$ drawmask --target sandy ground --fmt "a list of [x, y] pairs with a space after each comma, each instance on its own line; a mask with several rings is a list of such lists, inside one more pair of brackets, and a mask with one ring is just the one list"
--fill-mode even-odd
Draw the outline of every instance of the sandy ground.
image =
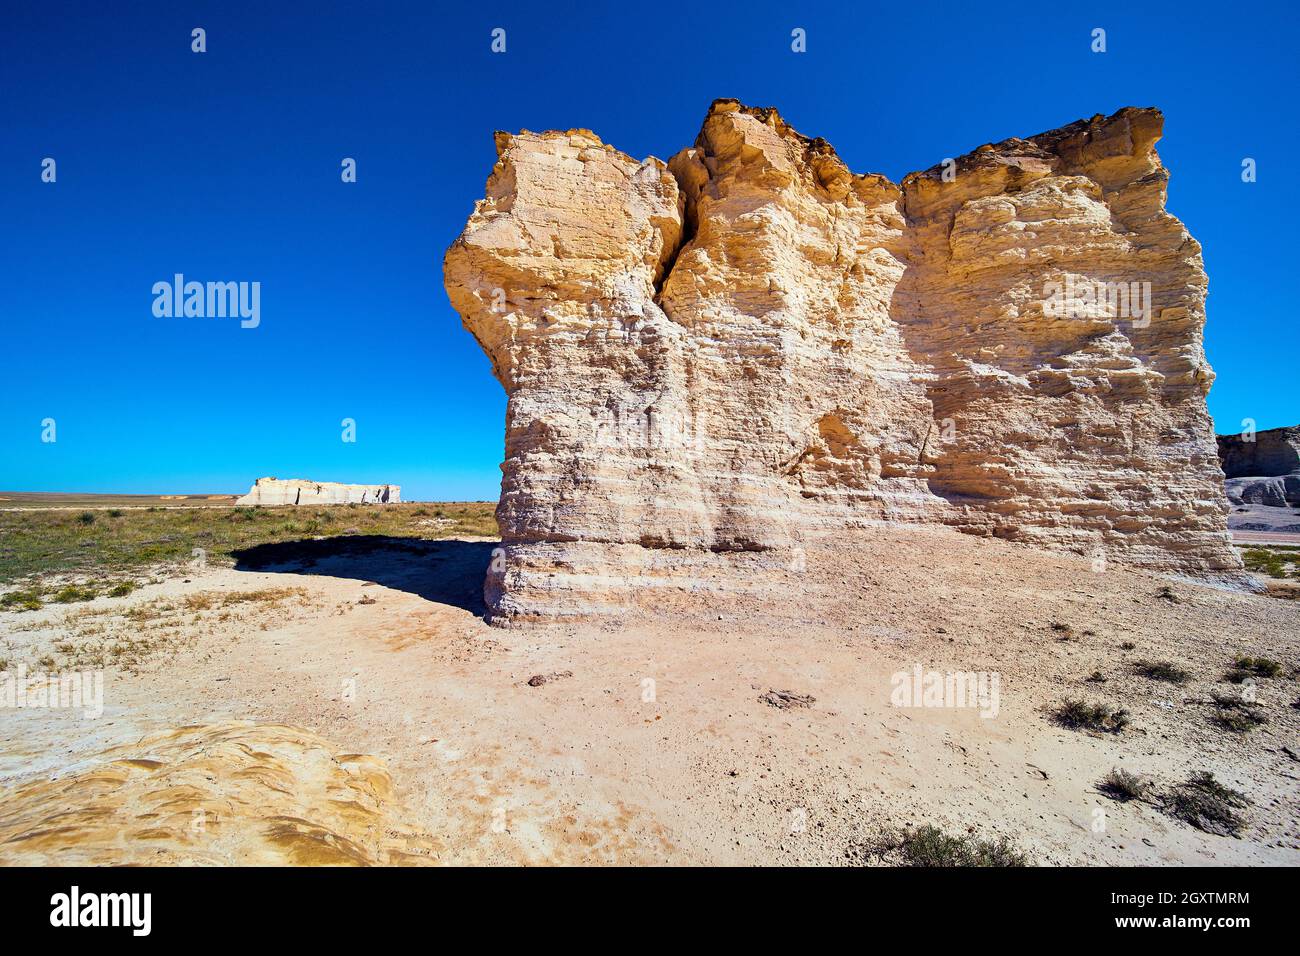
[[[885, 828], [929, 823], [990, 838], [1005, 835], [1041, 864], [1300, 864], [1300, 683], [1300, 602], [1243, 594], [1114, 567], [1097, 574], [1087, 562], [935, 527], [859, 533], [851, 548], [818, 550], [788, 583], [798, 598], [782, 604], [752, 596], [675, 592], [652, 596], [654, 612], [630, 621], [499, 629], [482, 623], [479, 588], [490, 542], [439, 542], [426, 553], [387, 550], [321, 559], [296, 571], [197, 570], [88, 607], [0, 614], [0, 656], [32, 661], [57, 643], [111, 640], [115, 627], [144, 633], [122, 610], [179, 606], [189, 597], [277, 590], [288, 599], [187, 614], [134, 668], [108, 667], [101, 718], [51, 708], [0, 712], [0, 862], [318, 862], [768, 864], [848, 864]], [[1095, 786], [1115, 766], [1142, 773], [1165, 787], [1204, 769], [1252, 799], [1242, 839], [1209, 835], [1164, 815], [1152, 803], [1108, 801]], [[973, 707], [894, 707], [894, 675], [916, 668], [997, 674], [997, 716]], [[1234, 656], [1276, 658], [1285, 671], [1256, 685], [1268, 723], [1245, 735], [1214, 726], [1210, 693], [1240, 690], [1222, 679]], [[1059, 728], [1045, 711], [1069, 695], [1128, 708], [1133, 724], [1119, 735]], [[1187, 684], [1162, 683], [1132, 672], [1142, 659], [1172, 661], [1193, 674]], [[772, 690], [812, 696], [811, 706], [782, 709], [762, 699]]]
[[1280, 532], [1248, 531], [1234, 530], [1232, 534], [1233, 542], [1239, 544], [1300, 544], [1300, 533]]
[[1285, 543], [1300, 543], [1300, 509], [1292, 507], [1279, 507], [1255, 504], [1233, 505], [1228, 518], [1228, 527], [1236, 541], [1247, 541]]

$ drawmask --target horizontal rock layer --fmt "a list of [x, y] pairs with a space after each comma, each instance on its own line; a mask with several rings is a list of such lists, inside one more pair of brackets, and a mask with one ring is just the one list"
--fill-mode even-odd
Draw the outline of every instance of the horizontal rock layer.
[[400, 486], [383, 484], [379, 485], [349, 484], [330, 482], [318, 482], [302, 479], [289, 479], [283, 480], [272, 477], [264, 477], [256, 480], [249, 493], [238, 498], [234, 504], [238, 506], [319, 505], [356, 503], [395, 503], [400, 501]]
[[1166, 174], [1154, 150], [1163, 119], [1157, 110], [1128, 109], [1024, 140], [1012, 138], [894, 183], [882, 176], [852, 174], [825, 141], [801, 136], [775, 112], [720, 99], [711, 106], [696, 144], [669, 160], [633, 160], [585, 130], [497, 135], [498, 158], [483, 199], [445, 258], [446, 290], [509, 395], [499, 515], [505, 553], [488, 574], [488, 605], [498, 620], [611, 611], [653, 594], [653, 587], [738, 587], [800, 571], [803, 546], [843, 529], [887, 522], [927, 522], [1165, 569], [1204, 574], [1237, 570], [1225, 526], [1226, 504], [1205, 397], [1213, 377], [1201, 347], [1206, 282], [1198, 245], [1164, 208]]

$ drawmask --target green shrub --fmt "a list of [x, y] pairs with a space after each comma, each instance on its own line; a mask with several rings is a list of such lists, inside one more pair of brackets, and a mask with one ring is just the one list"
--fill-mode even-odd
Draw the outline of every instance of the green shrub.
[[0, 596], [0, 607], [7, 609], [14, 609], [22, 611], [38, 610], [43, 607], [42, 595], [43, 591], [36, 588], [13, 591]]
[[98, 595], [94, 589], [78, 585], [66, 585], [54, 594], [53, 600], [58, 603], [74, 603], [92, 600]]

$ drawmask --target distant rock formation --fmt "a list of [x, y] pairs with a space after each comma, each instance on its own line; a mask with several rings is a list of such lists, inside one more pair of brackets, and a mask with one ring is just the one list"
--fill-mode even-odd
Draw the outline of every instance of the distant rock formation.
[[1229, 501], [1234, 505], [1258, 505], [1275, 508], [1300, 507], [1300, 426], [1291, 426], [1244, 434], [1217, 436], [1218, 450], [1225, 478], [1225, 487]]
[[377, 485], [347, 484], [331, 482], [318, 482], [302, 479], [289, 479], [283, 480], [273, 477], [264, 477], [256, 480], [249, 493], [238, 498], [235, 502], [236, 506], [320, 505], [358, 503], [371, 504], [400, 502], [400, 486], [387, 484]]
[[851, 173], [826, 141], [801, 136], [775, 112], [720, 99], [711, 106], [696, 144], [671, 159], [635, 161], [586, 130], [496, 135], [497, 163], [467, 225], [444, 259], [445, 284], [452, 303], [489, 357], [508, 397], [500, 520], [504, 554], [490, 569], [485, 594], [496, 621], [613, 610], [660, 587], [730, 586], [758, 568], [798, 568], [805, 543], [884, 522], [944, 522], [966, 531], [1192, 573], [1237, 572], [1205, 397], [1213, 377], [1202, 348], [1206, 281], [1198, 244], [1164, 207], [1167, 174], [1154, 150], [1164, 122], [1158, 110], [1129, 108], [1027, 139], [1009, 139], [893, 183], [881, 175]]

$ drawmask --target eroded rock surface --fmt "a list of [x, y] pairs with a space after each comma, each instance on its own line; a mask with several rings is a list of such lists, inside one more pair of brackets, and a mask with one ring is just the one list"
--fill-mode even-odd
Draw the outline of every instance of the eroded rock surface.
[[340, 753], [325, 740], [303, 728], [233, 721], [182, 727], [150, 734], [139, 741], [110, 749], [56, 777], [33, 780], [6, 793], [0, 831], [5, 864], [33, 866], [175, 865], [264, 866], [272, 865], [319, 866], [396, 865], [431, 856], [429, 837], [399, 822], [392, 797], [392, 783], [385, 761], [372, 755]]
[[743, 588], [801, 573], [806, 546], [832, 544], [837, 529], [895, 522], [939, 522], [968, 531], [1194, 574], [1237, 570], [1224, 523], [1227, 509], [1205, 397], [1213, 377], [1201, 346], [1206, 281], [1198, 245], [1164, 208], [1167, 175], [1154, 150], [1163, 119], [1157, 110], [1127, 109], [1038, 136], [991, 145], [895, 184], [882, 176], [852, 174], [826, 142], [797, 134], [776, 112], [721, 99], [712, 104], [696, 143], [668, 161], [634, 161], [585, 130], [497, 135], [498, 161], [471, 219], [445, 258], [445, 281], [452, 303], [489, 356], [508, 397], [500, 520], [505, 554], [488, 573], [487, 602], [498, 620], [594, 613], [653, 598], [654, 587]]

